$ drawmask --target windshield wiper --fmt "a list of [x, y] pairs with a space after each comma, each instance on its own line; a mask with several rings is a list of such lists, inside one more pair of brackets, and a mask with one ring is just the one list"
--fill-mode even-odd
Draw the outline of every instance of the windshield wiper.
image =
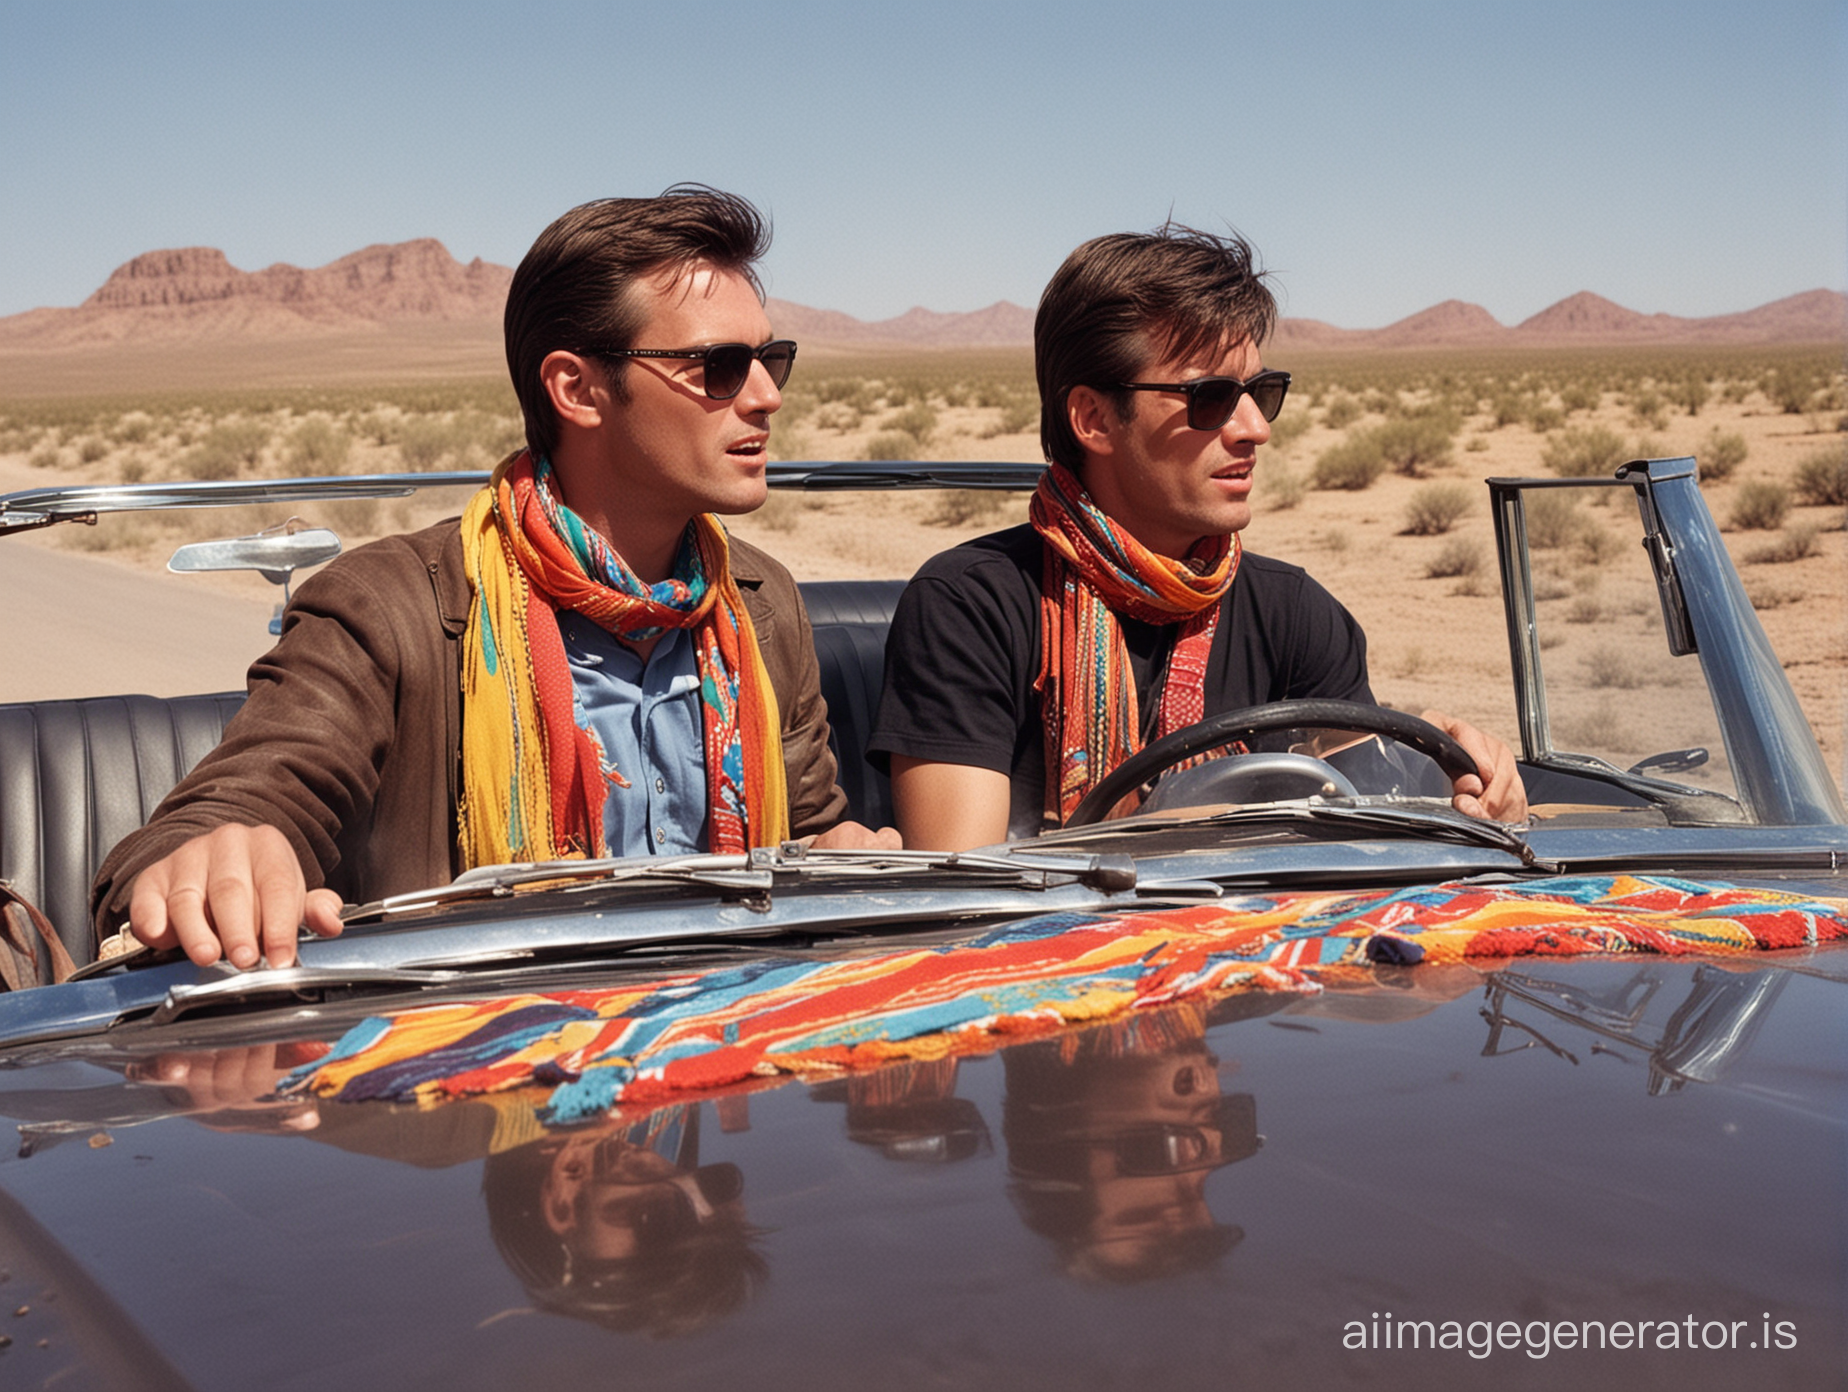
[[876, 850], [814, 850], [793, 842], [777, 847], [755, 849], [746, 854], [697, 854], [673, 857], [641, 857], [534, 862], [482, 867], [464, 872], [448, 885], [404, 894], [350, 910], [342, 917], [344, 922], [373, 922], [454, 904], [509, 896], [523, 889], [553, 888], [569, 892], [628, 885], [680, 885], [734, 892], [749, 901], [765, 904], [778, 885], [844, 879], [908, 880], [933, 874], [968, 875], [1032, 888], [1074, 883], [1109, 892], [1127, 892], [1137, 885], [1134, 860], [1124, 855], [978, 851], [953, 853]]
[[1303, 820], [1385, 830], [1451, 843], [1497, 848], [1517, 857], [1525, 868], [1546, 873], [1559, 873], [1558, 864], [1538, 858], [1527, 841], [1505, 823], [1466, 816], [1445, 806], [1442, 810], [1411, 807], [1403, 804], [1312, 800], [1233, 809], [1216, 813], [1203, 820], [1215, 825], [1282, 820]]
[[1420, 799], [1429, 806], [1414, 806], [1405, 799], [1334, 799], [1313, 798], [1204, 810], [1195, 815], [1154, 814], [1142, 817], [1127, 817], [1047, 834], [1065, 846], [1102, 836], [1153, 835], [1203, 827], [1255, 825], [1297, 821], [1340, 825], [1447, 843], [1494, 848], [1515, 856], [1526, 869], [1558, 874], [1557, 864], [1538, 858], [1525, 840], [1506, 824], [1465, 816], [1438, 799]]

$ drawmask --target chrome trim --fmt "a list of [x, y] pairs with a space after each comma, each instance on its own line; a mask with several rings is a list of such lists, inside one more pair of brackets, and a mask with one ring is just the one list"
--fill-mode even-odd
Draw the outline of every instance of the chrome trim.
[[[491, 477], [487, 471], [470, 470], [273, 479], [109, 485], [71, 485], [31, 489], [0, 495], [0, 535], [67, 522], [92, 522], [103, 513], [256, 505], [287, 502], [400, 497], [433, 487], [479, 487]], [[1044, 465], [974, 461], [771, 462], [766, 475], [771, 487], [817, 491], [845, 490], [959, 488], [1023, 491], [1035, 488]]]

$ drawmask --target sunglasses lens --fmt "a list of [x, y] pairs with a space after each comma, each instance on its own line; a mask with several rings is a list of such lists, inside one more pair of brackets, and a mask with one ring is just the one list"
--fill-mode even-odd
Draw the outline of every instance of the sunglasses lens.
[[1247, 388], [1259, 410], [1267, 422], [1274, 421], [1280, 412], [1290, 383], [1288, 376], [1283, 374], [1263, 374], [1252, 382]]
[[765, 345], [756, 355], [763, 362], [774, 385], [780, 389], [788, 380], [792, 370], [797, 346], [793, 341], [779, 340]]
[[1231, 417], [1244, 390], [1243, 384], [1235, 379], [1225, 378], [1214, 378], [1201, 381], [1193, 385], [1189, 392], [1189, 425], [1192, 429], [1209, 431], [1221, 429]]
[[737, 395], [746, 381], [753, 358], [752, 352], [748, 346], [739, 344], [724, 344], [707, 349], [704, 355], [705, 391], [708, 397], [715, 400], [729, 399]]
[[1221, 429], [1233, 415], [1241, 398], [1248, 393], [1266, 422], [1274, 421], [1281, 410], [1290, 380], [1286, 373], [1260, 373], [1248, 383], [1229, 378], [1203, 379], [1189, 388], [1189, 426], [1195, 430], [1210, 431]]

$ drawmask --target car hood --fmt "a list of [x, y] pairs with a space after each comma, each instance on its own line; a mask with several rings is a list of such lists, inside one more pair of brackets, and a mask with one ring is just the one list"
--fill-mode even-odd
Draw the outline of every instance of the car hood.
[[[627, 1164], [681, 1175], [650, 1223], [599, 1209], [604, 1247], [560, 1259], [560, 1214], [584, 1219], [561, 1175], [561, 1141], [516, 1100], [439, 1105], [236, 1102], [240, 1073], [309, 1058], [349, 1020], [302, 1011], [191, 1038], [180, 1052], [81, 1043], [0, 1072], [0, 1113], [18, 1122], [19, 1146], [0, 1166], [9, 1322], [0, 1367], [69, 1386], [467, 1387], [516, 1385], [1217, 1387], [1258, 1379], [1415, 1387], [1564, 1377], [1591, 1386], [1813, 1385], [1842, 1367], [1848, 949], [1823, 948], [1718, 961], [1612, 958], [1375, 970], [1369, 983], [1307, 997], [1254, 992], [955, 1059], [915, 1061], [853, 1078], [752, 1087], [626, 1115], [587, 1142], [588, 1172], [607, 1180]], [[1677, 1350], [1492, 1348], [1360, 1348], [1384, 1320], [1447, 1326], [1602, 1322], [1675, 1321]], [[1689, 1349], [1717, 1320], [1735, 1347]]]

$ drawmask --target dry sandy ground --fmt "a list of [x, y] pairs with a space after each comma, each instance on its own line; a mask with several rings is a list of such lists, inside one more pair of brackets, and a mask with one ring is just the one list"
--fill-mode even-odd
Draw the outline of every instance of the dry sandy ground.
[[[1490, 564], [1493, 544], [1483, 477], [1540, 474], [1545, 437], [1517, 424], [1482, 433], [1479, 421], [1461, 437], [1453, 462], [1433, 477], [1467, 484], [1480, 498], [1449, 536], [1402, 535], [1406, 504], [1425, 481], [1389, 476], [1362, 492], [1306, 491], [1296, 507], [1277, 507], [1283, 473], [1304, 475], [1337, 434], [1319, 425], [1289, 445], [1263, 449], [1248, 548], [1304, 565], [1353, 610], [1369, 634], [1376, 693], [1403, 708], [1442, 707], [1515, 739], [1506, 627]], [[0, 545], [0, 592], [6, 595], [9, 658], [0, 668], [0, 701], [134, 690], [166, 694], [237, 687], [244, 664], [267, 644], [264, 623], [277, 592], [257, 577], [170, 577], [154, 569], [160, 557], [80, 554], [57, 537], [32, 536]], [[1592, 566], [1562, 551], [1545, 557], [1554, 596], [1542, 610], [1548, 679], [1573, 693], [1554, 719], [1615, 760], [1707, 740], [1698, 723], [1662, 715], [1688, 677], [1646, 650], [1662, 648], [1652, 592], [1633, 559]], [[737, 521], [736, 532], [773, 550], [803, 579], [905, 576], [934, 551], [1024, 517], [1024, 498], [1003, 494], [990, 515], [944, 524], [942, 494], [777, 494], [763, 513]], [[1780, 565], [1743, 563], [1772, 533], [1728, 530], [1726, 538], [1751, 592], [1767, 603], [1759, 614], [1839, 779], [1848, 733], [1848, 542], [1839, 509], [1793, 508], [1789, 524], [1820, 528], [1818, 555]], [[1746, 480], [1789, 477], [1803, 458], [1829, 441], [1804, 419], [1750, 403], [1710, 406], [1651, 434], [1662, 454], [1690, 453], [1714, 426], [1745, 435], [1750, 455], [1731, 479], [1704, 485], [1711, 507], [1724, 524]], [[979, 438], [974, 412], [943, 411], [930, 453], [936, 458], [1038, 459], [1037, 437], [1028, 433]], [[1486, 565], [1479, 581], [1426, 578], [1430, 561], [1458, 536], [1476, 541]], [[805, 427], [807, 452], [818, 458], [856, 458], [873, 426], [849, 436]], [[48, 479], [18, 456], [0, 456], [0, 491], [44, 485]], [[1633, 509], [1586, 512], [1598, 527], [1634, 529]], [[1614, 406], [1597, 418], [1632, 439], [1638, 432]], [[403, 509], [383, 515], [386, 525], [409, 525], [417, 518]]]

